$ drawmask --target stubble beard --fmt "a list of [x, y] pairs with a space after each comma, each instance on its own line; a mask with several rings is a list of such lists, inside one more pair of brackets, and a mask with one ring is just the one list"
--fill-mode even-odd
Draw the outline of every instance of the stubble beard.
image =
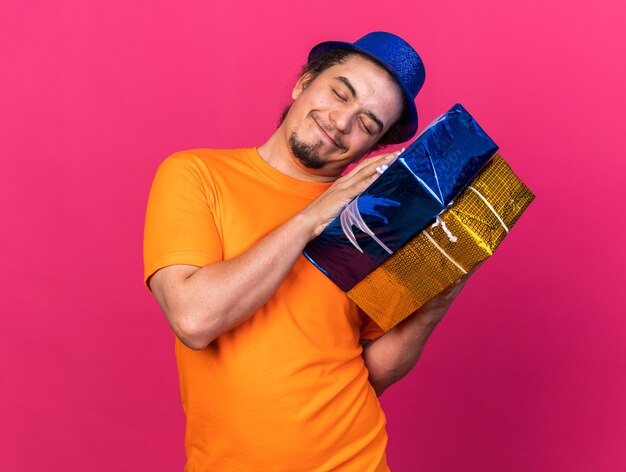
[[319, 151], [323, 144], [321, 140], [315, 144], [311, 144], [301, 141], [298, 137], [296, 132], [294, 130], [289, 139], [289, 145], [292, 153], [305, 167], [313, 169], [321, 169], [326, 163], [320, 158]]

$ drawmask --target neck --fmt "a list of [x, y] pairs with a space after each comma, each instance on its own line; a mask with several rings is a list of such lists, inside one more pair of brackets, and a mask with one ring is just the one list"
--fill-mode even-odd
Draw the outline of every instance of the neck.
[[277, 170], [295, 179], [314, 182], [331, 182], [337, 179], [341, 175], [325, 175], [317, 173], [318, 171], [304, 167], [292, 153], [286, 135], [281, 125], [270, 137], [265, 143], [258, 147], [258, 151], [260, 155], [266, 162]]

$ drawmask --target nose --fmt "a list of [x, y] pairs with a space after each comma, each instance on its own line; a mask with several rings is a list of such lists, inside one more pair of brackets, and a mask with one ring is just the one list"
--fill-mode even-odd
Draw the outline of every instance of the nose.
[[329, 118], [331, 122], [338, 131], [345, 134], [350, 132], [352, 125], [353, 118], [353, 114], [350, 109], [344, 108], [334, 109], [329, 115]]

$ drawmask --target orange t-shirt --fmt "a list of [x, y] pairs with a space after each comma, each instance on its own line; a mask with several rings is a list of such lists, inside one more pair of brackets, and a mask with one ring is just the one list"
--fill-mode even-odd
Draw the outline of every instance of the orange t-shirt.
[[[359, 338], [373, 339], [383, 333], [348, 297], [305, 258], [301, 256], [268, 302], [245, 322], [220, 336], [203, 350], [193, 351], [176, 339], [175, 346], [183, 405], [186, 416], [187, 472], [337, 471], [374, 472], [387, 471], [385, 417], [368, 377]], [[255, 148], [230, 150], [194, 149], [173, 154], [160, 165], [151, 189], [147, 210], [144, 241], [145, 283], [157, 269], [176, 264], [203, 266], [236, 257], [248, 249], [264, 236], [310, 203], [330, 185], [297, 180], [279, 172], [264, 161]]]

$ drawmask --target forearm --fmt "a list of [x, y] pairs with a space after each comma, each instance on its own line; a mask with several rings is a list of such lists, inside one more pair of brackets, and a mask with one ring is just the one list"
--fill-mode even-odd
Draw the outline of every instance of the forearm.
[[416, 364], [428, 339], [437, 324], [415, 315], [410, 316], [379, 338], [364, 346], [363, 355], [364, 361], [369, 373], [369, 380], [378, 397], [390, 386], [405, 376]]
[[456, 281], [443, 291], [431, 299], [418, 310], [382, 336], [370, 343], [364, 346], [363, 357], [369, 372], [369, 380], [379, 397], [384, 390], [407, 374], [417, 362], [429, 337], [434, 329], [444, 316], [472, 274], [478, 269], [480, 265]]
[[311, 237], [310, 223], [300, 214], [298, 214], [268, 234], [248, 250], [235, 258], [203, 267], [196, 270], [181, 282], [179, 290], [171, 290], [169, 298], [163, 308], [174, 331], [185, 344], [195, 349], [202, 349], [221, 334], [230, 330], [244, 321], [254, 313], [271, 297], [290, 270]]

